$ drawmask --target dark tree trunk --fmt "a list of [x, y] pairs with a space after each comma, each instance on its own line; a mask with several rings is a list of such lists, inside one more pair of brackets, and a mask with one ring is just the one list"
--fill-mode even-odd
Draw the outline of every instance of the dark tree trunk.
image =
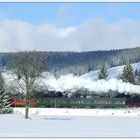
[[28, 119], [29, 117], [29, 110], [30, 104], [29, 99], [26, 99], [25, 104], [25, 119]]
[[29, 117], [29, 107], [27, 105], [25, 108], [25, 119], [28, 119]]

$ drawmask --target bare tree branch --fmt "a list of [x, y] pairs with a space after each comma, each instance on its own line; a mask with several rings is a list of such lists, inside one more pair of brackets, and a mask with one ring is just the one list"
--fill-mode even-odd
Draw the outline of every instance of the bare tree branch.
[[[30, 108], [31, 97], [32, 99], [33, 92], [35, 89], [35, 83], [37, 79], [38, 78], [40, 77], [42, 72], [47, 68], [47, 63], [46, 65], [47, 59], [47, 58], [43, 52], [29, 51], [30, 52], [27, 51], [23, 52], [18, 52], [13, 55], [12, 68], [14, 72], [17, 76], [17, 80], [16, 78], [15, 80], [18, 84], [22, 91], [24, 91], [21, 93], [26, 95], [24, 95], [24, 99], [26, 102], [26, 108]], [[28, 118], [28, 110], [26, 109], [25, 116], [25, 118]], [[22, 83], [21, 81], [22, 79]], [[24, 85], [26, 86], [23, 86]]]

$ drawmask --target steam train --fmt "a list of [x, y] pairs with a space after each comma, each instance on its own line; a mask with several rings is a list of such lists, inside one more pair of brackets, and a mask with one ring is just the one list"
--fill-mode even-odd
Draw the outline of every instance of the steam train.
[[[32, 99], [30, 102], [30, 106], [33, 107], [43, 107], [58, 108], [56, 107], [63, 108], [118, 108], [135, 107], [140, 107], [140, 98], [39, 98], [41, 99], [37, 98], [39, 99]], [[12, 107], [24, 107], [26, 103], [23, 99], [11, 99], [10, 102]]]

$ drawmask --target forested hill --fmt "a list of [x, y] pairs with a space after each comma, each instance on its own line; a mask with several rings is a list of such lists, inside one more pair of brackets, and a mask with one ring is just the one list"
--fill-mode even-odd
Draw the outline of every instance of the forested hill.
[[[137, 48], [126, 49], [118, 50], [100, 51], [79, 52], [44, 52], [48, 59], [48, 70], [51, 71], [52, 71], [59, 75], [59, 74], [63, 73], [62, 74], [72, 73], [80, 75], [90, 71], [93, 70], [95, 70], [101, 67], [101, 66], [105, 61], [108, 66], [108, 67], [112, 67], [126, 64], [128, 62], [133, 63], [140, 62], [140, 47], [135, 47]], [[0, 66], [6, 66], [12, 59], [12, 53], [0, 53]]]

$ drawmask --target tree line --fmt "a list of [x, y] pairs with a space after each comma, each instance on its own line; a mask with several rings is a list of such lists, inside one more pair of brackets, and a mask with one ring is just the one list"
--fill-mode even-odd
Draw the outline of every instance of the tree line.
[[[137, 48], [125, 49], [114, 50], [102, 51], [97, 51], [77, 52], [41, 52], [46, 56], [47, 60], [46, 62], [48, 65], [49, 66], [45, 69], [50, 72], [55, 73], [56, 76], [59, 76], [63, 74], [73, 73], [75, 75], [81, 75], [94, 70], [98, 70], [105, 62], [107, 66], [107, 68], [109, 68], [122, 65], [126, 65], [127, 63], [128, 62], [133, 63], [140, 62], [140, 47], [135, 47]], [[12, 57], [13, 53], [0, 53], [0, 67], [7, 67], [12, 60]]]

